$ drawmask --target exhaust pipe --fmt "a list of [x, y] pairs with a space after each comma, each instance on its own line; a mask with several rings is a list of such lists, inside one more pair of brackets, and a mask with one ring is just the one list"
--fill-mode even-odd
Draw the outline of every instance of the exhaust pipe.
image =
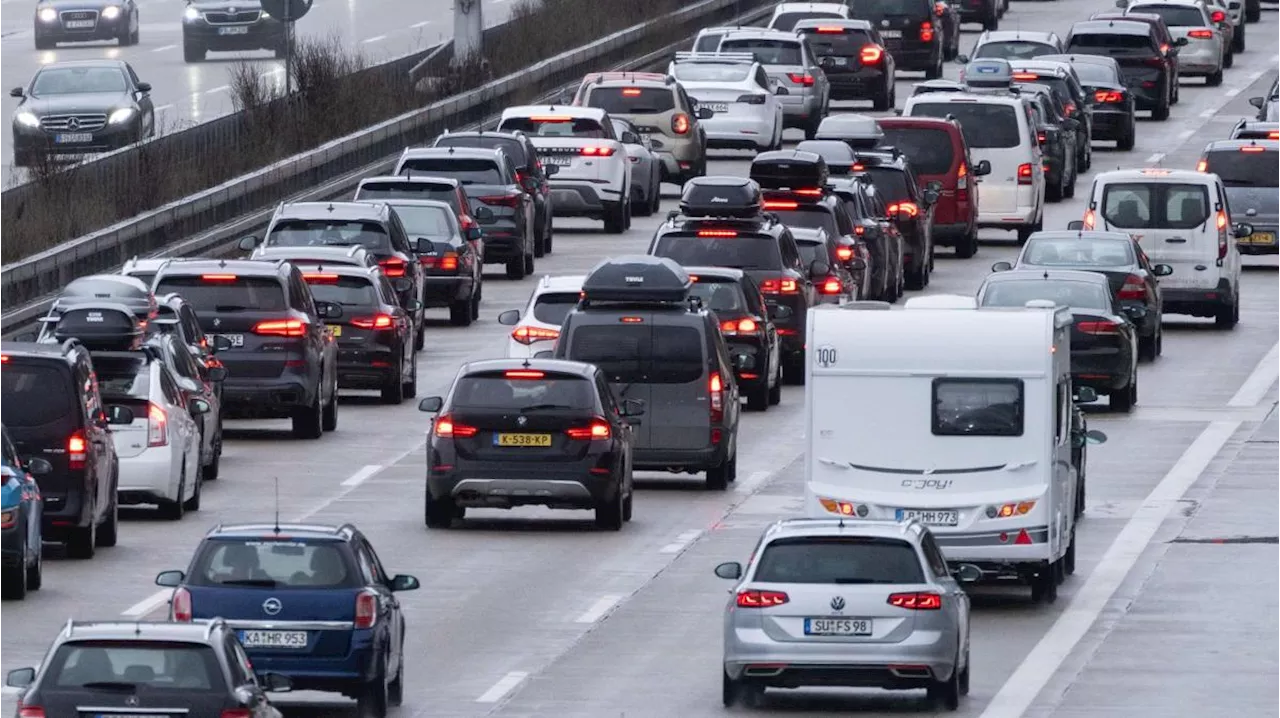
[[750, 677], [774, 677], [779, 675], [788, 667], [784, 664], [759, 664], [747, 666], [744, 671], [744, 675]]
[[889, 665], [889, 671], [896, 677], [901, 678], [920, 679], [932, 677], [932, 673], [929, 667], [925, 665]]

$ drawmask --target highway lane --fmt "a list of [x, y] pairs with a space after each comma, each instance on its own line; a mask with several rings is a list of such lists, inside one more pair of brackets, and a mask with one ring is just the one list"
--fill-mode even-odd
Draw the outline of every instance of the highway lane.
[[[460, 530], [426, 533], [421, 516], [424, 417], [409, 404], [391, 409], [354, 395], [343, 403], [338, 432], [314, 443], [286, 439], [283, 424], [236, 424], [220, 481], [205, 485], [204, 510], [175, 525], [130, 512], [119, 545], [90, 562], [49, 561], [46, 587], [21, 604], [4, 604], [0, 637], [4, 670], [36, 662], [66, 617], [146, 616], [163, 610], [165, 596], [149, 583], [157, 570], [185, 565], [198, 538], [213, 522], [270, 518], [274, 478], [279, 478], [281, 518], [355, 522], [369, 533], [389, 570], [419, 575], [425, 589], [403, 597], [410, 626], [408, 695], [399, 715], [701, 716], [720, 713], [716, 692], [722, 606], [728, 585], [709, 574], [715, 562], [743, 558], [765, 522], [795, 511], [802, 442], [802, 391], [789, 387], [779, 408], [744, 416], [739, 486], [724, 494], [701, 491], [698, 480], [644, 473], [634, 522], [615, 535], [592, 531], [589, 515], [531, 509], [514, 512], [479, 512]], [[1110, 443], [1090, 449], [1089, 514], [1080, 534], [1079, 569], [1053, 607], [1037, 607], [999, 593], [983, 592], [974, 624], [974, 689], [963, 714], [978, 715], [1096, 571], [1108, 548], [1209, 419], [1225, 417], [1255, 424], [1262, 414], [1252, 390], [1231, 409], [1226, 407], [1276, 341], [1275, 271], [1246, 272], [1241, 325], [1227, 335], [1198, 320], [1170, 319], [1167, 352], [1155, 365], [1143, 365], [1139, 409], [1126, 419], [1093, 412], [1091, 424], [1111, 434]], [[1164, 161], [1169, 166], [1192, 167], [1204, 138], [1224, 136], [1231, 123], [1249, 110], [1244, 100], [1271, 78], [1260, 75], [1275, 58], [1275, 15], [1268, 14], [1250, 36], [1255, 43], [1217, 91], [1194, 88], [1192, 80], [1168, 123], [1143, 122], [1134, 152], [1099, 151], [1096, 170]], [[532, 282], [510, 283], [491, 274], [481, 322], [467, 329], [433, 326], [420, 362], [422, 396], [443, 390], [462, 361], [499, 355], [506, 330], [492, 319], [502, 310], [523, 306]], [[559, 222], [555, 255], [539, 262], [539, 273], [582, 273], [604, 256], [643, 251], [658, 219], [648, 217], [622, 237], [602, 235], [598, 223]], [[986, 244], [974, 260], [940, 257], [930, 292], [973, 292], [992, 262], [1014, 257], [1012, 234], [984, 231]], [[845, 710], [898, 712], [927, 709], [917, 697], [864, 693], [850, 700], [783, 695], [770, 703], [787, 712]], [[1077, 3], [1016, 3], [1008, 21], [1063, 31], [1071, 20], [1104, 7], [1102, 0]], [[341, 703], [299, 694], [281, 702], [322, 702], [288, 712], [298, 716], [342, 715]], [[1045, 227], [1059, 227], [1083, 214], [1081, 199], [1050, 206]], [[725, 154], [711, 164], [712, 173], [745, 173], [745, 156]], [[1260, 375], [1265, 391], [1275, 377], [1274, 360]], [[1242, 566], [1242, 570], [1274, 570], [1271, 563]], [[1274, 259], [1247, 262], [1275, 267]], [[1140, 596], [1141, 583], [1124, 591]]]
[[[10, 88], [27, 85], [37, 69], [47, 63], [76, 59], [113, 58], [131, 62], [141, 79], [153, 84], [153, 100], [157, 108], [157, 133], [173, 131], [234, 111], [228, 86], [230, 69], [237, 60], [251, 60], [264, 76], [283, 83], [284, 60], [276, 60], [270, 52], [212, 53], [205, 63], [185, 64], [182, 55], [181, 20], [186, 3], [181, 0], [140, 0], [140, 44], [121, 48], [115, 41], [61, 45], [53, 51], [34, 50], [32, 23], [33, 4], [24, 0], [6, 0], [0, 4], [0, 75], [5, 93], [3, 100], [4, 118], [9, 119], [19, 101], [6, 95]], [[437, 45], [453, 37], [453, 0], [317, 0], [309, 14], [297, 23], [298, 37], [339, 38], [345, 47], [361, 51], [372, 62], [384, 61]], [[6, 126], [0, 144], [0, 179], [6, 187], [13, 181], [11, 130]], [[484, 0], [486, 27], [504, 22], [515, 0]]]

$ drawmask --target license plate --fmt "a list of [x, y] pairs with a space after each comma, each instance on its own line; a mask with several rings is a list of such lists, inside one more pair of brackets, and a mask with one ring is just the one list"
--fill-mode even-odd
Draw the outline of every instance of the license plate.
[[342, 331], [343, 327], [340, 325], [328, 325], [331, 333], [333, 337], [338, 337], [342, 336]]
[[110, 713], [101, 713], [93, 715], [93, 718], [170, 718], [169, 714], [156, 714]]
[[805, 635], [816, 636], [872, 636], [872, 620], [868, 618], [806, 618], [804, 624]]
[[245, 648], [274, 648], [303, 649], [307, 647], [308, 635], [306, 631], [279, 631], [257, 630], [240, 631], [240, 640]]
[[1275, 242], [1275, 235], [1272, 233], [1255, 232], [1254, 234], [1248, 237], [1240, 239], [1240, 243], [1251, 244], [1271, 244]]
[[63, 23], [63, 24], [66, 29], [93, 29], [96, 25], [96, 20], [69, 20]]
[[501, 433], [494, 436], [494, 445], [505, 447], [550, 447], [552, 444], [550, 434], [508, 433]]
[[543, 157], [543, 162], [559, 166], [571, 166], [573, 162], [573, 155], [551, 155]]
[[956, 526], [958, 522], [958, 512], [954, 510], [918, 510], [898, 509], [896, 513], [897, 520], [901, 521], [914, 519], [928, 526]]
[[243, 35], [248, 34], [249, 28], [246, 26], [234, 26], [230, 27], [221, 27], [217, 30], [219, 35]]
[[728, 112], [728, 103], [707, 103], [699, 106], [704, 107], [714, 112], [719, 113]]
[[833, 56], [829, 56], [823, 59], [830, 59], [831, 64], [838, 67], [847, 67], [849, 64], [849, 58], [845, 57]]
[[240, 348], [244, 346], [244, 336], [241, 334], [222, 334], [214, 336], [220, 336], [228, 340], [233, 348]]
[[902, 36], [902, 31], [898, 30], [884, 30], [880, 32], [880, 33], [883, 38], [890, 39], [900, 39]]
[[68, 144], [87, 143], [92, 141], [93, 137], [92, 133], [64, 133], [55, 135], [55, 142], [59, 144]]

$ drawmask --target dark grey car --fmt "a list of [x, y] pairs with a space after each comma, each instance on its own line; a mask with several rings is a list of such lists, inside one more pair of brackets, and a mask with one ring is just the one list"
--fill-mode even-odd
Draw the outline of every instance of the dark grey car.
[[1240, 254], [1251, 255], [1279, 254], [1280, 248], [1277, 238], [1280, 233], [1280, 180], [1280, 140], [1245, 140], [1218, 140], [1207, 145], [1197, 167], [1201, 171], [1215, 173], [1220, 177], [1225, 187], [1232, 222], [1245, 222], [1254, 228], [1252, 235], [1236, 240]]

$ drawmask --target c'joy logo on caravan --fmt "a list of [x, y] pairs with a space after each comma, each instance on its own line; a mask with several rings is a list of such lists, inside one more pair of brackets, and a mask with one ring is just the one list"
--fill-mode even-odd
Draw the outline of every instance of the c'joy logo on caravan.
[[818, 364], [824, 368], [832, 366], [837, 362], [837, 351], [832, 345], [823, 345], [818, 347], [815, 353], [815, 357]]

